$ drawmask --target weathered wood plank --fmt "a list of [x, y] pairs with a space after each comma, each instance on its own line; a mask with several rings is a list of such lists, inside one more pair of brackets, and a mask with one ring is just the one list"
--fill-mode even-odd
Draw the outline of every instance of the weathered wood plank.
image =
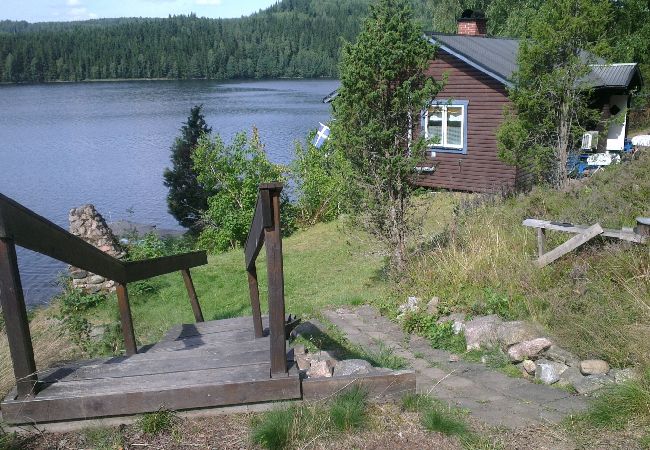
[[416, 376], [414, 371], [400, 371], [392, 373], [381, 373], [353, 376], [347, 376], [327, 378], [307, 378], [302, 381], [303, 400], [320, 400], [334, 396], [356, 386], [360, 386], [368, 391], [370, 397], [374, 400], [389, 400], [403, 397], [405, 394], [415, 392], [416, 386]]
[[116, 291], [118, 299], [118, 305], [122, 329], [125, 345], [126, 355], [132, 355], [137, 353], [137, 346], [133, 327], [133, 323], [129, 301], [127, 286], [119, 283], [116, 286]]
[[137, 261], [128, 261], [123, 263], [126, 271], [126, 283], [134, 282], [153, 277], [199, 266], [207, 264], [207, 255], [205, 251], [192, 252]]
[[593, 238], [603, 233], [603, 230], [599, 224], [594, 224], [581, 233], [576, 235], [564, 243], [562, 244], [538, 258], [537, 263], [538, 267], [543, 267], [551, 263], [567, 253], [573, 250], [587, 242]]
[[252, 313], [252, 320], [256, 338], [260, 338], [264, 336], [264, 328], [262, 323], [260, 301], [259, 288], [255, 263], [253, 261], [247, 270], [250, 298]]
[[149, 353], [160, 351], [170, 351], [185, 350], [191, 348], [206, 346], [220, 345], [231, 346], [235, 343], [243, 344], [243, 343], [255, 341], [256, 339], [253, 331], [249, 323], [249, 329], [234, 332], [220, 333], [214, 333], [202, 335], [192, 336], [171, 341], [159, 342], [146, 351]]
[[264, 364], [268, 364], [268, 349], [264, 348], [245, 352], [237, 351], [233, 348], [233, 352], [214, 357], [176, 355], [174, 359], [167, 358], [147, 359], [125, 359], [119, 363], [99, 363], [80, 366], [67, 366], [51, 370], [41, 374], [40, 383], [62, 383], [83, 380], [102, 380], [112, 378], [125, 378], [130, 377], [163, 374], [172, 374], [183, 377], [185, 373], [200, 370], [236, 367]]
[[[161, 342], [166, 341], [175, 340], [181, 338], [218, 333], [226, 333], [238, 331], [246, 331], [251, 329], [252, 316], [244, 316], [235, 318], [203, 322], [203, 323], [177, 325], [172, 328], [166, 333]], [[261, 318], [263, 328], [268, 328], [268, 316], [264, 314]]]
[[[584, 232], [588, 227], [583, 225], [566, 224], [554, 223], [551, 221], [535, 219], [525, 219], [522, 223], [523, 226], [536, 228], [540, 228], [576, 234]], [[629, 230], [623, 229], [619, 230], [603, 228], [603, 236], [615, 238], [631, 242], [640, 243], [645, 243], [646, 237]]]
[[538, 258], [543, 256], [545, 252], [546, 242], [546, 233], [544, 228], [538, 228], [537, 231], [538, 256]]
[[[299, 377], [294, 373], [287, 377], [275, 379], [268, 378], [268, 365], [254, 374], [261, 377], [266, 373], [266, 378], [255, 379], [250, 373], [250, 368], [240, 369], [239, 375], [234, 373], [216, 382], [205, 373], [199, 374], [195, 384], [177, 376], [173, 384], [157, 383], [150, 389], [142, 390], [143, 384], [139, 383], [139, 390], [130, 389], [99, 392], [92, 382], [85, 382], [88, 386], [73, 393], [69, 390], [66, 397], [38, 397], [28, 402], [19, 402], [8, 400], [2, 403], [3, 420], [11, 424], [68, 420], [134, 414], [154, 411], [162, 407], [174, 410], [192, 409], [228, 405], [281, 400], [298, 399], [301, 395]], [[74, 383], [51, 384], [51, 388], [56, 388], [61, 385], [69, 385]]]
[[13, 366], [14, 373], [17, 383], [17, 396], [23, 398], [35, 394], [37, 389], [37, 379], [33, 348], [21, 282], [17, 262], [16, 252], [14, 242], [9, 239], [0, 238], [0, 304], [4, 318], [6, 334]]

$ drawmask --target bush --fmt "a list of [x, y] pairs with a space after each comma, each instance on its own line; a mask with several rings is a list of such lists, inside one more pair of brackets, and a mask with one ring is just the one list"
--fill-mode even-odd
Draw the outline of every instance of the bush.
[[305, 147], [298, 142], [295, 143], [294, 160], [291, 166], [291, 172], [294, 180], [297, 193], [297, 205], [300, 223], [307, 225], [312, 225], [318, 222], [326, 222], [337, 218], [340, 214], [348, 212], [349, 190], [349, 182], [352, 172], [348, 162], [340, 151], [326, 142], [320, 149], [315, 147], [311, 143], [314, 133], [309, 134]]
[[181, 236], [183, 237], [167, 237], [163, 238], [159, 236], [154, 232], [150, 232], [141, 237], [133, 237], [127, 247], [128, 260], [141, 260], [166, 256], [187, 252], [192, 250], [193, 244], [191, 237]]

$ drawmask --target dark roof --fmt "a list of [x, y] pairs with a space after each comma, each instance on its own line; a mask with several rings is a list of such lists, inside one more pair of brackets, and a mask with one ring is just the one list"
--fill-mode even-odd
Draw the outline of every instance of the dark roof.
[[[428, 37], [446, 51], [496, 79], [507, 86], [511, 85], [512, 77], [517, 68], [517, 55], [519, 47], [519, 40], [515, 39], [435, 33], [428, 33]], [[638, 85], [642, 83], [638, 65], [634, 63], [616, 64], [606, 64], [601, 58], [595, 58], [596, 64], [592, 64], [592, 72], [588, 78], [593, 88], [623, 88], [628, 89], [633, 85]]]

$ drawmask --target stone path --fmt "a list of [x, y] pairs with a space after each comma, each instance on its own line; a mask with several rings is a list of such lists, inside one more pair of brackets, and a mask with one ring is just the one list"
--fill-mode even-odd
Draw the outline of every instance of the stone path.
[[480, 364], [462, 361], [450, 362], [450, 352], [431, 348], [427, 340], [421, 337], [405, 334], [398, 325], [381, 316], [373, 306], [363, 306], [358, 308], [340, 308], [335, 311], [326, 311], [322, 314], [343, 332], [351, 342], [371, 351], [378, 351], [382, 345], [393, 349], [395, 355], [402, 356], [416, 372], [418, 392], [428, 393], [455, 406], [469, 410], [473, 416], [489, 425], [516, 428], [532, 425], [557, 423], [569, 415], [586, 409], [586, 400], [582, 397], [557, 388], [533, 383], [524, 379], [514, 378]]

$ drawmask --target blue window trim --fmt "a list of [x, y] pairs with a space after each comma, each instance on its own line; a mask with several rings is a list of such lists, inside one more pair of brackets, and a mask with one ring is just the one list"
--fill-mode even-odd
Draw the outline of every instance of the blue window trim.
[[[467, 134], [468, 125], [467, 121], [469, 100], [445, 99], [437, 99], [430, 103], [432, 105], [455, 106], [464, 106], [463, 111], [463, 144], [462, 148], [454, 148], [432, 145], [428, 146], [429, 151], [434, 152], [446, 153], [467, 154]], [[426, 111], [423, 111], [421, 120], [422, 132], [426, 134]]]

